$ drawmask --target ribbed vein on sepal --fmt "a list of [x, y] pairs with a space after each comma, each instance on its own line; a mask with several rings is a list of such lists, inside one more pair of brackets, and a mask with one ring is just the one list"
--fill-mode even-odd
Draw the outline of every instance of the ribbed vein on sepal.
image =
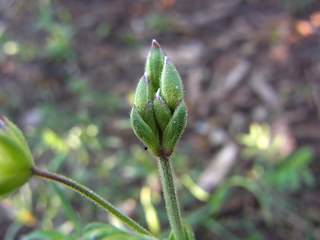
[[157, 122], [160, 127], [162, 132], [164, 132], [167, 126], [169, 121], [172, 116], [172, 114], [168, 106], [166, 105], [158, 94], [156, 94], [156, 96], [153, 103], [154, 103], [154, 110]]
[[151, 129], [157, 138], [158, 136], [158, 129], [155, 116], [153, 102], [152, 100], [148, 100], [147, 104], [146, 104], [144, 112], [143, 119]]

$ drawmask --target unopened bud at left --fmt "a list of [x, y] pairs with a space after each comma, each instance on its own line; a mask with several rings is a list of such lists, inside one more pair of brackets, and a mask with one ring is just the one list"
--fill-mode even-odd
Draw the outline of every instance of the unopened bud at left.
[[0, 197], [1, 197], [17, 189], [21, 186], [28, 181], [28, 180], [32, 175], [33, 159], [29, 149], [22, 133], [11, 121], [1, 115], [0, 116]]

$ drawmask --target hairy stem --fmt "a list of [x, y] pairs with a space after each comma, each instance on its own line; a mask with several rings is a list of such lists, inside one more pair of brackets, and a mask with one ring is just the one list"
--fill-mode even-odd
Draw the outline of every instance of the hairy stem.
[[114, 206], [92, 190], [85, 186], [65, 176], [58, 174], [47, 172], [34, 168], [32, 170], [34, 176], [40, 177], [46, 179], [48, 179], [60, 183], [69, 187], [86, 197], [94, 203], [101, 207], [106, 211], [112, 214], [124, 223], [129, 226], [138, 233], [148, 236], [153, 238], [152, 234], [145, 229], [140, 225], [129, 217], [125, 215], [115, 208]]
[[167, 212], [172, 230], [175, 238], [175, 240], [184, 240], [186, 239], [184, 233], [181, 220], [181, 216], [179, 206], [177, 195], [176, 191], [173, 177], [173, 173], [171, 165], [169, 158], [161, 157], [159, 159], [159, 167], [162, 186]]

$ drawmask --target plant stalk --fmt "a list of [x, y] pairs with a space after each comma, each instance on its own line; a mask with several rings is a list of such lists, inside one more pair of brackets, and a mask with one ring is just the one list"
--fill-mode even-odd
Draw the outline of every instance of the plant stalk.
[[181, 217], [178, 200], [175, 186], [173, 176], [173, 172], [169, 158], [161, 157], [159, 159], [159, 168], [162, 185], [163, 193], [164, 195], [166, 208], [170, 223], [175, 239], [176, 240], [186, 240], [185, 236], [184, 231], [182, 226]]
[[69, 187], [86, 197], [94, 203], [101, 207], [106, 211], [110, 213], [126, 224], [138, 233], [154, 238], [150, 232], [149, 232], [136, 222], [129, 217], [117, 210], [113, 205], [89, 188], [65, 176], [58, 174], [47, 172], [34, 168], [32, 168], [33, 175], [39, 177], [51, 180], [60, 183]]

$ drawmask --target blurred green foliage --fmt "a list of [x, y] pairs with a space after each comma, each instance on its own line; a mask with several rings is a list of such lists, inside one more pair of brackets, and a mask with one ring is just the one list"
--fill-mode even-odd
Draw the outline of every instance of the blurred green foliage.
[[[69, 101], [64, 101], [55, 96], [50, 84], [37, 86], [39, 96], [45, 100], [35, 103], [34, 107], [40, 111], [43, 117], [39, 125], [26, 127], [26, 134], [39, 167], [67, 174], [82, 183], [90, 186], [113, 203], [131, 206], [135, 219], [143, 225], [148, 226], [155, 235], [168, 236], [168, 224], [161, 195], [158, 188], [158, 174], [154, 161], [141, 145], [128, 142], [128, 132], [132, 133], [129, 122], [129, 111], [122, 108], [127, 103], [126, 98], [107, 88], [93, 87], [90, 80], [74, 75], [71, 69], [66, 69], [62, 75], [60, 90]], [[200, 163], [207, 159], [200, 159], [190, 142], [182, 140], [181, 151], [173, 156], [177, 174], [182, 177], [177, 180], [181, 202], [184, 207], [184, 216], [193, 229], [204, 230], [221, 239], [263, 239], [263, 231], [253, 223], [256, 219], [261, 220], [266, 226], [277, 227], [277, 215], [292, 212], [297, 204], [293, 195], [307, 187], [314, 187], [315, 179], [311, 171], [313, 152], [308, 148], [298, 148], [288, 155], [282, 155], [280, 149], [283, 140], [281, 136], [270, 137], [270, 125], [252, 123], [249, 133], [237, 136], [237, 141], [242, 147], [241, 160], [250, 162], [245, 169], [232, 172], [212, 193], [206, 192], [197, 185], [195, 180], [202, 171]], [[74, 193], [55, 184], [50, 184], [39, 181], [33, 181], [10, 198], [9, 204], [14, 222], [6, 229], [6, 240], [15, 239], [21, 229], [27, 226], [27, 231], [39, 228], [23, 239], [77, 239], [81, 236], [91, 239], [96, 235], [119, 234], [116, 239], [127, 239], [128, 233], [103, 224], [89, 224], [93, 221], [111, 222], [117, 224], [113, 219], [109, 219], [94, 206]], [[71, 14], [63, 6], [53, 13], [52, 0], [40, 1], [41, 5], [35, 15], [37, 20], [33, 27], [33, 33], [45, 36], [40, 44], [24, 41], [9, 33], [4, 26], [0, 26], [0, 51], [6, 55], [26, 61], [49, 59], [55, 62], [70, 62], [77, 61], [73, 47], [71, 43], [77, 30], [71, 23]], [[258, 204], [255, 214], [237, 213], [236, 220], [230, 216], [224, 217], [221, 213], [234, 198], [240, 198], [248, 193]], [[147, 29], [156, 32], [170, 32], [175, 30], [174, 23], [165, 15], [151, 13], [143, 18]], [[9, 97], [10, 93], [0, 91], [0, 102], [5, 102], [0, 111], [5, 114], [17, 112], [24, 102], [22, 96]], [[314, 1], [281, 0], [282, 4], [294, 12], [301, 11], [311, 5]], [[122, 31], [118, 36], [126, 46], [135, 47], [140, 45], [140, 39], [130, 31]], [[96, 26], [95, 31], [102, 39], [110, 36], [111, 27], [108, 23], [102, 22]], [[239, 229], [245, 232], [246, 237], [241, 238], [235, 233]]]
[[70, 21], [71, 16], [65, 8], [62, 8], [58, 14], [58, 18], [60, 18], [60, 22], [54, 19], [52, 10], [51, 1], [47, 0], [48, 1], [41, 1], [42, 5], [39, 9], [37, 25], [35, 26], [35, 30], [42, 31], [47, 34], [46, 41], [44, 47], [44, 53], [46, 57], [50, 57], [57, 60], [61, 60], [70, 59], [74, 58], [74, 53], [71, 45], [70, 45], [74, 32], [74, 28], [66, 22]]
[[304, 1], [298, 0], [279, 0], [279, 4], [289, 11], [294, 13], [299, 14], [303, 12], [307, 9], [311, 7], [313, 3], [317, 2], [314, 0], [302, 0]]
[[23, 237], [22, 240], [35, 240], [39, 239], [54, 240], [58, 239], [65, 240], [90, 240], [97, 239], [120, 240], [145, 240], [152, 239], [146, 237], [133, 234], [109, 225], [104, 224], [100, 223], [91, 223], [84, 228], [80, 236], [76, 236], [68, 234], [64, 234], [58, 231], [50, 230], [47, 231], [41, 230], [34, 231], [34, 232]]
[[[258, 125], [260, 124], [252, 123], [249, 134], [243, 134], [238, 136], [238, 141], [243, 145], [242, 154], [245, 159], [253, 159], [250, 168], [246, 169], [246, 175], [233, 175], [227, 178], [215, 189], [214, 193], [210, 195], [208, 199], [204, 198], [200, 200], [208, 202], [204, 206], [195, 211], [188, 216], [187, 220], [195, 227], [203, 225], [213, 234], [222, 239], [263, 239], [263, 235], [257, 227], [253, 225], [248, 216], [243, 219], [237, 219], [237, 223], [226, 218], [220, 218], [219, 215], [224, 208], [224, 205], [234, 198], [237, 189], [243, 189], [250, 193], [256, 200], [258, 204], [260, 214], [266, 224], [276, 226], [277, 215], [288, 214], [297, 203], [294, 199], [290, 199], [289, 195], [297, 192], [306, 187], [313, 187], [315, 183], [310, 167], [313, 156], [313, 151], [309, 148], [301, 148], [288, 155], [283, 155], [279, 154], [282, 145], [281, 136], [270, 137], [270, 127], [266, 124]], [[247, 232], [247, 238], [238, 238], [233, 232], [239, 227]], [[189, 191], [196, 196], [195, 192]]]
[[151, 13], [145, 17], [145, 21], [146, 27], [150, 30], [157, 32], [171, 32], [175, 30], [176, 28], [174, 23], [168, 16], [160, 14], [155, 13]]

